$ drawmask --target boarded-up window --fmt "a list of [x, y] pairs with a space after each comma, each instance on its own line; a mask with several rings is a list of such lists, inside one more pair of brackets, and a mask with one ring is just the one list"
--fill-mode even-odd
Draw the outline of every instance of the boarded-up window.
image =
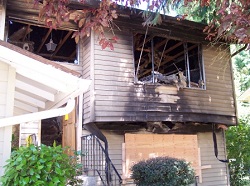
[[174, 135], [152, 134], [125, 134], [125, 176], [128, 178], [130, 174], [130, 167], [135, 163], [141, 160], [145, 160], [150, 158], [163, 156], [176, 157], [174, 158], [184, 159], [189, 162], [191, 162], [192, 167], [196, 169], [199, 166], [198, 149], [197, 135]]

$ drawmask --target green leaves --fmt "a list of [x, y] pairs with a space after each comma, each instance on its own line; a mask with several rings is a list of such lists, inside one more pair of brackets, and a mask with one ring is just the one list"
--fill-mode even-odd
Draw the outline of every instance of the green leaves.
[[38, 186], [49, 185], [53, 186], [76, 185], [81, 183], [82, 181], [77, 179], [76, 177], [81, 171], [81, 167], [77, 162], [77, 156], [70, 157], [64, 153], [65, 149], [60, 146], [56, 146], [54, 143], [53, 147], [42, 145], [39, 147], [32, 145], [28, 147], [21, 147], [17, 150], [12, 153], [11, 157], [8, 161], [8, 163], [5, 167], [5, 172], [4, 176], [0, 179], [0, 183], [4, 186], [24, 186], [31, 185]]
[[250, 155], [249, 157], [250, 151], [250, 128], [249, 123], [250, 119], [248, 118], [243, 118], [239, 120], [239, 125], [234, 127], [230, 127], [226, 133], [227, 145], [228, 159], [231, 160], [229, 164], [230, 172], [230, 182], [232, 186], [240, 186], [249, 185], [249, 181], [245, 178], [250, 176], [249, 169], [250, 171]]
[[168, 185], [175, 186], [186, 186], [192, 184], [194, 181], [194, 171], [190, 165], [190, 164], [183, 160], [175, 159], [177, 158], [163, 157], [159, 157], [155, 158], [152, 158], [145, 161], [141, 161], [136, 164], [131, 168], [132, 172], [132, 174], [131, 178], [133, 178], [138, 186], [170, 186]]

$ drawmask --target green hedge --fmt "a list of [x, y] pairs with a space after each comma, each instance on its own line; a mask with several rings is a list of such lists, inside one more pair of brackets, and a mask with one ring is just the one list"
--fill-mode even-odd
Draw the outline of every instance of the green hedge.
[[194, 183], [195, 177], [194, 171], [190, 165], [190, 164], [183, 160], [167, 157], [159, 157], [155, 158], [152, 158], [145, 161], [141, 161], [132, 166], [131, 170], [132, 172], [132, 178], [138, 186], [186, 186], [191, 184]]
[[0, 179], [0, 183], [4, 186], [25, 186], [29, 185], [36, 186], [55, 186], [76, 185], [80, 185], [82, 181], [77, 179], [76, 175], [81, 174], [81, 165], [77, 163], [77, 156], [69, 156], [63, 152], [66, 150], [60, 146], [53, 145], [53, 147], [44, 145], [42, 145], [39, 147], [32, 145], [28, 147], [22, 147], [12, 152], [11, 158], [7, 161], [8, 163], [5, 167], [5, 171], [4, 176]]

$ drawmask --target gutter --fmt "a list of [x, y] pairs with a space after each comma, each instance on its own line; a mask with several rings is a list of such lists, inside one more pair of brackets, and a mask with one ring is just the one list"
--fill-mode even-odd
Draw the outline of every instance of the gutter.
[[248, 44], [245, 44], [244, 46], [235, 52], [231, 55], [231, 58], [238, 54], [239, 53], [247, 48]]
[[0, 128], [3, 127], [10, 126], [18, 124], [27, 122], [40, 120], [54, 117], [61, 116], [68, 114], [74, 109], [75, 105], [75, 100], [71, 98], [68, 101], [66, 106], [60, 108], [43, 111], [32, 113], [16, 116], [4, 118], [0, 119]]

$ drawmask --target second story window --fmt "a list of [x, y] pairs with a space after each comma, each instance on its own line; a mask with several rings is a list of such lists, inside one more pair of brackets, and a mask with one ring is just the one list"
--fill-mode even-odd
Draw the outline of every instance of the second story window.
[[179, 88], [194, 88], [203, 89], [205, 88], [204, 75], [201, 44], [182, 41], [156, 36], [152, 36], [148, 35], [145, 38], [143, 34], [137, 34], [134, 38], [134, 50], [135, 72], [135, 78], [136, 82], [141, 83], [158, 84], [173, 85]]

